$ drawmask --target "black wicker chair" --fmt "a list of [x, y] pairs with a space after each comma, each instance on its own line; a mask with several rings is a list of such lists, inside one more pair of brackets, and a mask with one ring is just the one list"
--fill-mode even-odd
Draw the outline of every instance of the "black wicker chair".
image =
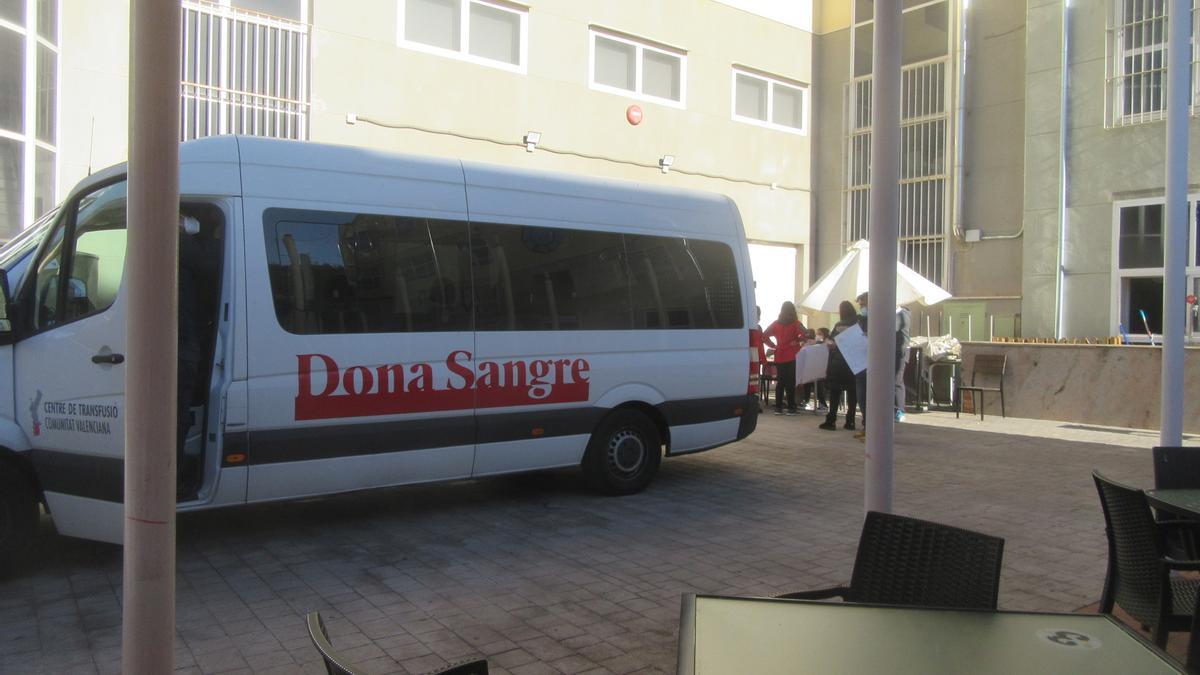
[[[1156, 446], [1153, 450], [1154, 478], [1155, 489], [1200, 489], [1200, 447]], [[1166, 552], [1170, 557], [1193, 559], [1200, 558], [1200, 548], [1191, 530], [1175, 530], [1168, 535], [1166, 543]], [[1156, 521], [1176, 519], [1174, 515], [1156, 512]]]
[[[321, 655], [324, 661], [328, 675], [366, 675], [363, 671], [349, 666], [335, 651], [329, 640], [322, 617], [318, 612], [309, 612], [307, 616], [307, 624], [309, 633], [313, 643]], [[453, 664], [441, 670], [435, 671], [430, 675], [488, 675], [488, 663], [486, 659], [478, 659], [472, 661]]]
[[1094, 470], [1093, 475], [1100, 498], [1105, 520], [1108, 543], [1108, 567], [1100, 605], [1100, 612], [1111, 614], [1115, 603], [1152, 633], [1154, 642], [1161, 647], [1166, 645], [1168, 633], [1191, 630], [1200, 579], [1183, 578], [1170, 572], [1177, 571], [1200, 571], [1200, 561], [1172, 559], [1165, 554], [1166, 532], [1176, 528], [1195, 528], [1200, 524], [1195, 521], [1155, 521], [1147, 498], [1141, 490], [1116, 483]]
[[330, 641], [321, 615], [317, 612], [309, 612], [307, 616], [307, 625], [311, 640], [321, 655], [326, 667], [327, 675], [366, 675], [363, 671], [356, 669], [345, 663], [335, 651]]
[[1154, 474], [1155, 489], [1195, 489], [1200, 488], [1200, 447], [1161, 446], [1153, 448]]
[[799, 599], [824, 599], [840, 597], [849, 602], [975, 609], [996, 609], [1004, 539], [928, 521], [877, 512], [869, 512], [865, 520], [849, 586], [784, 594], [777, 597]]

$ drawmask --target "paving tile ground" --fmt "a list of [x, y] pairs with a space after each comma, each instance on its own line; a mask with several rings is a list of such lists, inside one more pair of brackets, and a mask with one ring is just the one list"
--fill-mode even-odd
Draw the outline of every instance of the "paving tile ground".
[[[463, 658], [486, 654], [496, 673], [673, 673], [681, 594], [688, 593], [767, 595], [847, 581], [862, 519], [864, 446], [845, 431], [821, 432], [813, 415], [765, 418], [749, 440], [698, 455], [665, 461], [652, 488], [633, 497], [609, 498], [592, 495], [574, 471], [559, 471], [184, 515], [179, 518], [176, 657], [179, 673], [323, 673], [305, 632], [304, 613], [318, 609], [325, 617], [332, 640], [354, 664], [372, 673], [423, 672]], [[1007, 539], [999, 604], [1007, 609], [1072, 611], [1097, 601], [1105, 567], [1104, 527], [1090, 473], [1096, 467], [1120, 481], [1149, 485], [1153, 434], [1026, 420], [953, 420], [953, 414], [914, 415], [896, 430], [895, 511], [992, 533]], [[121, 555], [118, 547], [57, 537], [47, 520], [36, 567], [0, 583], [0, 673], [116, 673], [120, 671]]]

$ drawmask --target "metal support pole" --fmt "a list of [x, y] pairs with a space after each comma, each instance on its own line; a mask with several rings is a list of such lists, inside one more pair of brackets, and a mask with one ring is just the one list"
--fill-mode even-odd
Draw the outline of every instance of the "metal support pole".
[[1192, 8], [1190, 0], [1171, 0], [1168, 9], [1166, 156], [1165, 255], [1162, 338], [1160, 446], [1177, 446], [1182, 444], [1182, 425], [1184, 401], [1184, 349], [1185, 339], [1187, 242], [1189, 222], [1187, 195], [1191, 52], [1189, 41]]
[[122, 651], [124, 674], [166, 674], [174, 671], [175, 605], [175, 554], [177, 347], [177, 278], [179, 197], [178, 124], [179, 103], [180, 3], [176, 0], [133, 0], [131, 5], [128, 182], [128, 235], [125, 282], [128, 289], [126, 392], [125, 498]]
[[865, 510], [891, 512], [893, 493], [893, 457], [896, 353], [895, 326], [899, 196], [902, 9], [900, 0], [876, 0], [875, 5], [872, 110], [869, 285], [868, 364], [865, 482]]
[[1058, 232], [1055, 287], [1054, 337], [1056, 341], [1066, 336], [1065, 300], [1066, 296], [1066, 251], [1070, 222], [1069, 199], [1070, 177], [1069, 152], [1070, 88], [1071, 12], [1070, 0], [1064, 0], [1061, 15], [1061, 40], [1062, 52], [1060, 64], [1061, 72], [1059, 134], [1059, 163]]

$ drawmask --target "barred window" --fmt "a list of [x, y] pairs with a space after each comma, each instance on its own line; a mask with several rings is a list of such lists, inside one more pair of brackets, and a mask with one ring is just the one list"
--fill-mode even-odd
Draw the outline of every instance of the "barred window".
[[309, 29], [302, 20], [304, 5], [293, 0], [223, 0], [219, 3], [184, 0], [182, 15], [180, 136], [183, 141], [221, 134], [239, 134], [306, 140], [309, 105], [306, 73]]
[[[1167, 0], [1114, 0], [1109, 27], [1110, 56], [1107, 92], [1109, 102], [1106, 112], [1106, 122], [1111, 126], [1140, 123], [1162, 119], [1166, 109], [1168, 18]], [[1193, 115], [1200, 109], [1200, 84], [1200, 75], [1193, 64], [1192, 90], [1193, 94]], [[1195, 8], [1200, 2], [1195, 2], [1190, 17], [1184, 17], [1191, 26], [1190, 32], [1194, 37], [1200, 14]], [[1194, 38], [1191, 43], [1191, 57], [1194, 65], [1200, 61], [1200, 50]]]
[[[955, 70], [950, 60], [950, 4], [936, 1], [923, 3], [905, 2], [903, 12], [903, 42], [901, 80], [899, 232], [898, 259], [935, 283], [943, 283], [944, 251], [950, 226], [952, 190], [950, 158], [953, 154], [951, 85]], [[844, 190], [844, 244], [869, 238], [870, 206], [870, 159], [872, 135], [872, 75], [873, 1], [856, 0], [852, 50], [855, 76], [846, 87], [846, 171]]]

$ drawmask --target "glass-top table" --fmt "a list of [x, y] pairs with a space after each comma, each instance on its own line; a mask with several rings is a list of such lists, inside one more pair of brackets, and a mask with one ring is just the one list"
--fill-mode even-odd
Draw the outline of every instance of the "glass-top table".
[[684, 595], [681, 616], [677, 673], [791, 673], [1084, 673], [1088, 675], [1185, 672], [1178, 662], [1111, 616], [1095, 614], [1062, 614], [931, 609], [790, 600]]
[[1200, 519], [1200, 489], [1163, 489], [1159, 490], [1146, 490], [1146, 496], [1153, 507], [1187, 518]]

